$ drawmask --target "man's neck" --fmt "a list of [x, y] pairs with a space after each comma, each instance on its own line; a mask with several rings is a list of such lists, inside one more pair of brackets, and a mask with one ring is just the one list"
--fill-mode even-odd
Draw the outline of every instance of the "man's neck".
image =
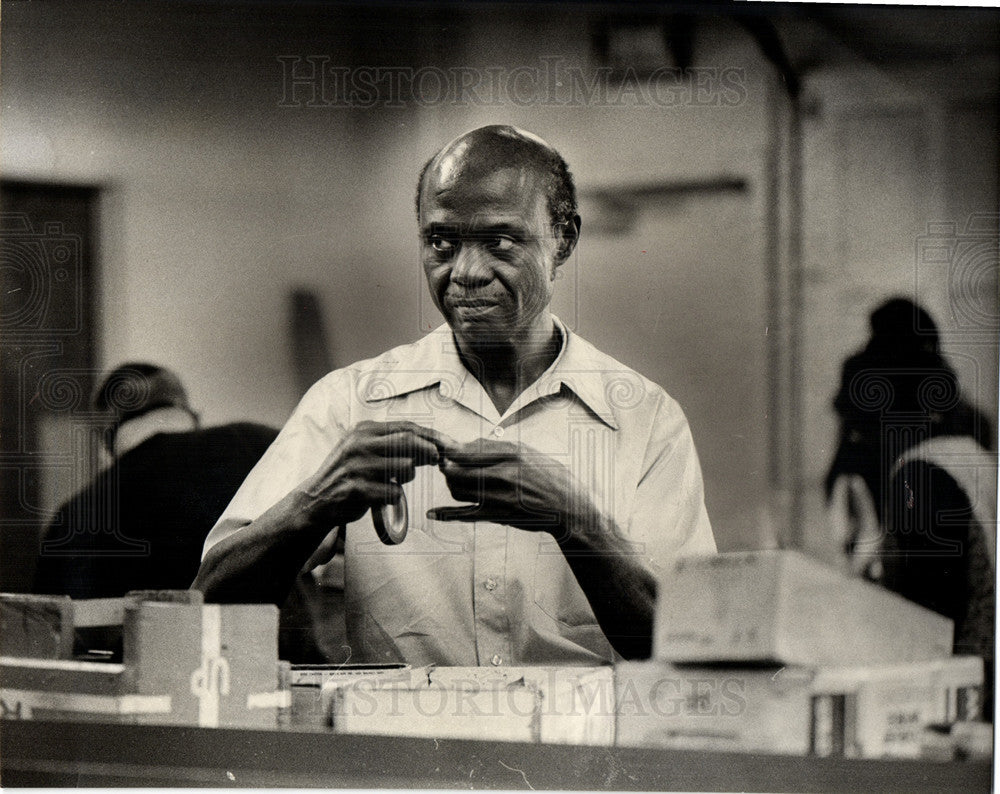
[[127, 421], [120, 425], [115, 435], [113, 448], [115, 457], [119, 457], [156, 434], [174, 432], [186, 432], [196, 429], [197, 424], [193, 416], [182, 408], [172, 406], [153, 410]]
[[550, 314], [546, 315], [544, 319], [522, 334], [499, 340], [456, 340], [459, 356], [465, 366], [479, 381], [499, 413], [503, 414], [523, 391], [536, 381], [551, 365], [558, 355], [562, 345], [562, 334]]

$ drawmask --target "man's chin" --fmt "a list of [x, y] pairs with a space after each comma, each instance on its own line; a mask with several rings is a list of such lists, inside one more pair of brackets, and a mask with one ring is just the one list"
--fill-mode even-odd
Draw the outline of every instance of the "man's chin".
[[450, 312], [453, 318], [459, 322], [463, 321], [478, 322], [482, 321], [491, 322], [495, 322], [503, 313], [500, 305], [495, 303], [478, 303], [474, 304], [463, 304], [452, 306]]

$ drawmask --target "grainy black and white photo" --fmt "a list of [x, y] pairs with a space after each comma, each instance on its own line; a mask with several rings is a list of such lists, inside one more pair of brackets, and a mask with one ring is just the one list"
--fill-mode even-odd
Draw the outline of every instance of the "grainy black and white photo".
[[3, 0], [0, 36], [0, 784], [9, 787], [137, 787], [714, 791], [989, 791], [993, 785], [1000, 281], [999, 165], [1000, 9], [815, 3], [353, 2], [334, 0]]

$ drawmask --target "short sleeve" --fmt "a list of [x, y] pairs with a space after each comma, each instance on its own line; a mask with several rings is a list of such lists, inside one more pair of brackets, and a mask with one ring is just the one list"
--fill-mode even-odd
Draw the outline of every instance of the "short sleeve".
[[306, 393], [277, 437], [248, 475], [225, 510], [208, 535], [202, 553], [202, 559], [214, 545], [252, 522], [315, 472], [342, 437], [349, 422], [352, 381], [348, 370], [337, 370], [319, 381]]
[[643, 460], [643, 473], [638, 484], [629, 524], [629, 538], [642, 545], [644, 563], [656, 575], [663, 575], [678, 557], [716, 553], [717, 548], [704, 503], [704, 488], [699, 460], [687, 420], [680, 406], [663, 392], [653, 418]]

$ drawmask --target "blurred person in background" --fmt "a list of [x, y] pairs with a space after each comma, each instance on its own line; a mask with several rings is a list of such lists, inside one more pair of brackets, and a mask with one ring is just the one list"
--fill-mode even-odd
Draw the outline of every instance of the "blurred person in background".
[[996, 464], [989, 420], [961, 395], [956, 373], [941, 353], [938, 328], [926, 310], [905, 298], [895, 298], [879, 306], [870, 316], [871, 337], [865, 347], [845, 361], [834, 407], [840, 420], [840, 441], [825, 482], [833, 532], [842, 544], [849, 569], [951, 619], [955, 623], [954, 653], [977, 655], [987, 660], [986, 713], [991, 716], [995, 602]]
[[34, 588], [36, 593], [69, 595], [75, 598], [116, 597], [134, 589], [187, 589], [197, 572], [203, 539], [242, 481], [278, 433], [272, 428], [248, 422], [201, 429], [180, 378], [171, 370], [149, 363], [136, 362], [117, 367], [106, 376], [94, 395], [93, 408], [110, 420], [102, 439], [112, 462], [86, 487], [58, 508], [42, 538]]
[[[247, 475], [277, 435], [276, 429], [246, 421], [202, 429], [180, 378], [170, 370], [152, 363], [136, 362], [120, 365], [107, 375], [94, 395], [93, 408], [110, 420], [102, 439], [112, 462], [86, 487], [58, 508], [42, 538], [33, 589], [35, 593], [83, 598], [121, 597], [131, 590], [188, 589], [198, 571], [204, 539]], [[281, 657], [301, 662], [323, 662], [343, 646], [343, 634], [315, 633], [316, 625], [311, 616], [320, 601], [326, 610], [342, 610], [342, 593], [318, 587], [311, 576], [301, 576], [281, 614]]]

